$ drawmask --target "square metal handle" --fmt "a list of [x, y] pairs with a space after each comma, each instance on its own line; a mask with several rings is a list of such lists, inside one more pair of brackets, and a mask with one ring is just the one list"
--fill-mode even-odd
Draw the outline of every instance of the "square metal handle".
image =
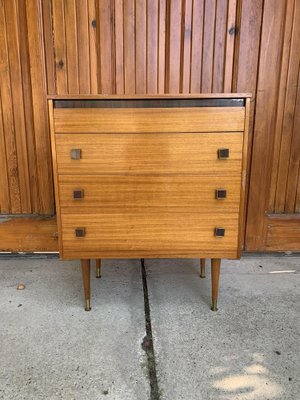
[[221, 159], [228, 159], [229, 157], [229, 149], [227, 148], [222, 148], [218, 149], [218, 158]]
[[227, 190], [225, 189], [216, 189], [215, 192], [215, 197], [217, 200], [221, 200], [226, 199], [227, 195]]
[[78, 237], [84, 237], [86, 235], [86, 231], [84, 227], [79, 227], [75, 229], [75, 236]]
[[71, 159], [73, 160], [77, 160], [81, 159], [81, 149], [71, 149], [70, 154]]
[[225, 235], [225, 228], [216, 227], [214, 233], [215, 236], [218, 237], [224, 237]]
[[73, 199], [77, 200], [78, 199], [83, 199], [84, 195], [84, 190], [82, 189], [77, 189], [79, 190], [74, 190], [73, 193]]

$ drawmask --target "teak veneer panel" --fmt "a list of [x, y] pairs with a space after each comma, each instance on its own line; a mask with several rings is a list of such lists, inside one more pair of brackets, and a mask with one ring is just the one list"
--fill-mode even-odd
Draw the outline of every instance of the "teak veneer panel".
[[[55, 138], [58, 174], [154, 174], [168, 173], [173, 174], [183, 173], [212, 174], [235, 174], [241, 172], [243, 133], [176, 133], [170, 134], [166, 133], [140, 134], [87, 134], [56, 134]], [[219, 148], [229, 148], [230, 155], [228, 160], [219, 160], [216, 154]], [[81, 149], [82, 158], [78, 160], [70, 160], [70, 151], [74, 148]]]
[[[187, 212], [219, 214], [232, 213], [238, 214], [240, 199], [240, 175], [233, 176], [201, 176], [197, 175], [179, 176], [139, 176], [135, 175], [129, 176], [97, 176], [59, 175], [60, 197], [60, 205], [63, 213], [77, 213], [114, 212], [119, 213], [122, 208], [124, 213], [138, 211], [151, 212]], [[216, 199], [215, 193], [216, 189], [226, 189], [227, 193], [226, 199]], [[84, 190], [83, 199], [73, 199], [73, 191], [80, 189]]]
[[91, 109], [75, 108], [76, 109], [60, 108], [54, 109], [54, 128], [56, 133], [90, 133], [94, 132], [99, 133], [152, 133], [159, 132], [164, 133], [187, 132], [204, 132], [227, 131], [244, 131], [244, 125], [245, 111], [244, 107], [204, 107], [200, 108], [195, 107], [191, 108], [135, 108], [131, 109], [121, 108], [116, 109], [112, 108]]

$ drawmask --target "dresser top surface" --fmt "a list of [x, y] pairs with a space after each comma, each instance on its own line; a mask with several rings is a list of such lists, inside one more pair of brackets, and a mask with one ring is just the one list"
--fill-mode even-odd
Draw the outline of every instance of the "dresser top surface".
[[49, 100], [115, 100], [120, 99], [124, 100], [129, 99], [192, 99], [241, 99], [250, 98], [253, 96], [249, 93], [219, 93], [221, 94], [213, 93], [209, 93], [205, 94], [204, 93], [200, 94], [176, 94], [142, 95], [107, 95], [103, 94], [93, 95], [73, 95], [69, 94], [59, 95], [48, 95], [47, 98]]

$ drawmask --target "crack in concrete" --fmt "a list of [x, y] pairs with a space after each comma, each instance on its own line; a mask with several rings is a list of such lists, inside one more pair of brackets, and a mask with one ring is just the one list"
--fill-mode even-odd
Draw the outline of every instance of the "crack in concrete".
[[144, 297], [145, 324], [146, 331], [146, 335], [143, 339], [142, 346], [143, 350], [146, 352], [147, 357], [148, 369], [150, 388], [150, 400], [160, 400], [160, 393], [158, 383], [156, 368], [156, 363], [154, 349], [152, 331], [151, 319], [149, 298], [148, 293], [147, 279], [147, 275], [145, 266], [144, 259], [141, 259], [141, 271], [143, 287]]

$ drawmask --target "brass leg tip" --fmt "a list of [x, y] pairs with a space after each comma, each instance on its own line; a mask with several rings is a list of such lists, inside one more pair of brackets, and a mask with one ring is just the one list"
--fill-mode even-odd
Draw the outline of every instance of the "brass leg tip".
[[97, 268], [96, 273], [96, 278], [101, 278], [101, 274], [100, 269], [98, 270]]
[[90, 301], [91, 300], [86, 300], [85, 303], [85, 311], [90, 311], [91, 310]]
[[202, 259], [201, 261], [200, 274], [200, 278], [205, 278], [205, 273], [206, 269], [205, 266], [205, 262], [203, 266], [202, 264]]
[[212, 300], [212, 304], [211, 309], [213, 311], [218, 311], [217, 304], [217, 300]]

